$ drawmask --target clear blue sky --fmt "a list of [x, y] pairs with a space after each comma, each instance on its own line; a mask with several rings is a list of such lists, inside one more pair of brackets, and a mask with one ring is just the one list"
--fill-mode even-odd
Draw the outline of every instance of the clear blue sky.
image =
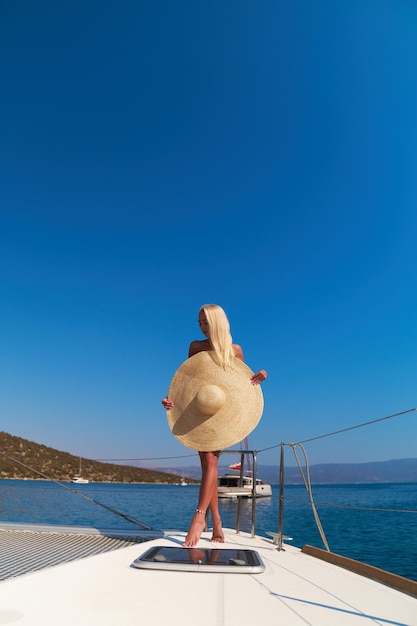
[[[249, 367], [267, 369], [264, 417], [249, 442], [256, 449], [305, 439], [416, 407], [417, 65], [417, 3], [404, 0], [315, 0], [107, 1], [3, 0], [0, 7], [0, 270], [0, 401], [1, 431], [89, 458], [150, 458], [193, 454], [172, 437], [160, 402], [191, 341], [201, 338], [196, 317], [201, 304], [213, 302], [223, 305], [230, 319], [234, 341], [242, 345]], [[360, 462], [417, 456], [417, 416], [416, 412], [306, 446], [311, 462]], [[259, 462], [276, 463], [279, 449], [261, 455]]]

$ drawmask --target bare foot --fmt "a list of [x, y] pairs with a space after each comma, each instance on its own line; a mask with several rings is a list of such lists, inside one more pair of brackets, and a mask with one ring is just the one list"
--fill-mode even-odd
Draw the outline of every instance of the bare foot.
[[211, 542], [216, 543], [224, 543], [224, 534], [223, 534], [221, 518], [219, 517], [217, 521], [215, 523], [213, 520], [213, 532], [211, 540]]
[[205, 527], [205, 516], [199, 512], [195, 512], [191, 524], [189, 528], [188, 533], [182, 546], [189, 547], [194, 547], [198, 542], [203, 531]]

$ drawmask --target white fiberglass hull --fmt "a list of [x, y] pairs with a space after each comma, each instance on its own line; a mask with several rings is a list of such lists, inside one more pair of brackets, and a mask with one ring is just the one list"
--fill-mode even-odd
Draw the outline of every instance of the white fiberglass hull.
[[155, 626], [166, 626], [168, 620], [171, 626], [254, 626], [299, 626], [311, 625], [324, 626], [362, 626], [380, 624], [417, 626], [417, 599], [399, 591], [304, 553], [297, 548], [285, 545], [281, 551], [269, 540], [226, 529], [224, 545], [210, 543], [211, 533], [204, 533], [197, 546], [217, 550], [231, 547], [239, 549], [249, 548], [257, 551], [265, 566], [265, 572], [257, 574], [172, 571], [137, 569], [131, 564], [144, 552], [157, 545], [181, 547], [185, 533], [171, 531], [154, 540], [52, 567], [5, 581], [0, 584], [0, 622], [31, 626], [136, 626], [140, 623]]
[[[225, 487], [218, 487], [218, 498], [235, 498], [239, 497], [250, 498], [252, 497], [252, 487], [235, 487], [231, 488]], [[256, 497], [272, 497], [272, 490], [270, 485], [266, 484], [256, 485]]]

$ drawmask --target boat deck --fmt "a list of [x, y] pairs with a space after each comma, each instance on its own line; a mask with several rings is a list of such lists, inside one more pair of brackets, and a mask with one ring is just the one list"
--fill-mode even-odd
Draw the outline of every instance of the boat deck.
[[[22, 626], [71, 626], [75, 623], [87, 626], [135, 626], [139, 623], [166, 626], [167, 618], [172, 626], [257, 626], [340, 625], [417, 626], [417, 599], [409, 595], [307, 554], [290, 545], [280, 552], [269, 539], [258, 537], [253, 539], [246, 533], [236, 534], [235, 530], [225, 530], [225, 544], [212, 544], [209, 540], [212, 533], [204, 533], [197, 548], [231, 548], [256, 550], [265, 565], [265, 572], [257, 574], [136, 569], [132, 563], [153, 545], [181, 547], [185, 533], [167, 531], [152, 539], [150, 532], [130, 533], [127, 539], [116, 533], [102, 536], [102, 531], [60, 529], [64, 535], [79, 535], [78, 540], [87, 543], [92, 538], [103, 539], [104, 543], [97, 542], [98, 555], [93, 547], [69, 562], [65, 557], [66, 547], [62, 551], [63, 561], [55, 557], [54, 564], [46, 563], [43, 569], [8, 578], [0, 584], [0, 623], [18, 623]], [[41, 562], [44, 549], [37, 536], [33, 549]], [[27, 556], [29, 547], [21, 544], [21, 553]], [[17, 528], [17, 544], [21, 541], [22, 528]], [[47, 529], [37, 528], [34, 533], [47, 533]], [[136, 542], [146, 538], [145, 544]]]
[[106, 530], [101, 531], [89, 528], [59, 527], [45, 525], [9, 524], [2, 523], [0, 530], [0, 581], [2, 581], [49, 567], [81, 559], [85, 557], [107, 552], [143, 542], [161, 535], [162, 533], [141, 531], [120, 534], [116, 531]]

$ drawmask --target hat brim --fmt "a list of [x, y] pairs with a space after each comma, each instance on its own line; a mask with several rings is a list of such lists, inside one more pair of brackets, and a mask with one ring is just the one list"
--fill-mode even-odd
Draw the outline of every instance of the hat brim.
[[[174, 436], [185, 446], [198, 451], [215, 451], [227, 448], [241, 441], [251, 433], [261, 419], [264, 404], [261, 386], [250, 383], [253, 373], [249, 367], [237, 358], [233, 359], [231, 365], [225, 370], [214, 361], [212, 353], [204, 351], [189, 358], [176, 371], [169, 388], [168, 397], [175, 406], [167, 412], [169, 426]], [[225, 395], [225, 402], [218, 411], [209, 416], [201, 412], [195, 398], [199, 390], [206, 385], [214, 385], [221, 388]]]

